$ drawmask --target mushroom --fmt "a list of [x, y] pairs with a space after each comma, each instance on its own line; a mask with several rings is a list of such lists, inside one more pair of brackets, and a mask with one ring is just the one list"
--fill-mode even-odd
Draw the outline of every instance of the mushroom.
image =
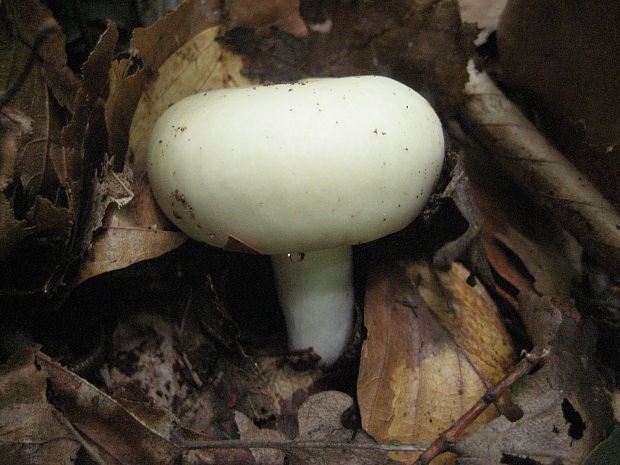
[[215, 90], [187, 97], [168, 108], [155, 124], [149, 143], [147, 169], [154, 196], [167, 216], [190, 237], [217, 247], [271, 255], [280, 301], [286, 320], [290, 349], [312, 348], [328, 366], [342, 354], [350, 336], [353, 317], [352, 261], [351, 246], [371, 241], [403, 229], [418, 215], [432, 191], [443, 165], [444, 145], [441, 123], [429, 103], [411, 88], [381, 75], [352, 77], [311, 79], [296, 83]]

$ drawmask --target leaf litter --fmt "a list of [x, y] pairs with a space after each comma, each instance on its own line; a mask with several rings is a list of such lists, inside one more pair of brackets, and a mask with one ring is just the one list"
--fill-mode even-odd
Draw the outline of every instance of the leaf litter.
[[[1, 259], [21, 257], [19, 246], [39, 234], [58, 237], [52, 267], [26, 292], [55, 290], [58, 286], [81, 281], [161, 255], [182, 245], [185, 237], [171, 229], [152, 201], [140, 167], [144, 135], [163, 107], [159, 97], [171, 91], [171, 100], [193, 91], [246, 82], [240, 71], [251, 72], [252, 63], [225, 50], [214, 39], [238, 27], [250, 29], [264, 39], [262, 53], [268, 55], [283, 38], [273, 33], [273, 26], [301, 37], [307, 33], [296, 1], [266, 1], [258, 16], [243, 1], [218, 2], [188, 1], [149, 28], [135, 30], [130, 52], [114, 57], [117, 35], [111, 23], [84, 66], [81, 84], [65, 68], [66, 56], [44, 61], [34, 86], [47, 119], [27, 127], [32, 108], [9, 107], [2, 113], [16, 116], [2, 126], [2, 147], [9, 156], [2, 163], [3, 194], [0, 232], [8, 245]], [[405, 418], [420, 406], [423, 420], [442, 414], [440, 403], [447, 399], [446, 418], [432, 427], [427, 439], [433, 439], [511, 365], [515, 355], [493, 304], [479, 281], [472, 289], [465, 284], [471, 273], [461, 266], [438, 272], [420, 261], [399, 274], [376, 275], [366, 293], [378, 292], [379, 309], [392, 307], [393, 334], [385, 339], [402, 344], [392, 357], [415, 353], [414, 365], [427, 366], [426, 370], [385, 371], [372, 381], [378, 393], [393, 379], [397, 388], [384, 414], [400, 413], [371, 434], [381, 442], [408, 437], [414, 423]], [[455, 0], [415, 4], [369, 1], [345, 8], [341, 5], [323, 5], [320, 13], [333, 22], [331, 28], [310, 32], [308, 48], [291, 49], [308, 53], [309, 61], [297, 61], [307, 75], [390, 74], [412, 86], [427, 90], [446, 119], [455, 118], [465, 97], [461, 91], [467, 79], [466, 64], [475, 30], [462, 26]], [[214, 439], [182, 428], [173, 412], [186, 391], [159, 406], [127, 394], [131, 380], [116, 401], [46, 357], [37, 356], [66, 411], [72, 411], [70, 433], [99, 463], [152, 459], [152, 463], [165, 463], [182, 452], [175, 439], [206, 441]], [[597, 419], [607, 400], [600, 389], [590, 403], [583, 397], [584, 386], [605, 386], [594, 370], [582, 379], [568, 368], [570, 357], [581, 346], [580, 329], [561, 333], [573, 346], [550, 342], [560, 355], [522, 383], [531, 389], [516, 388], [512, 399], [523, 404], [524, 419], [509, 424], [524, 427], [516, 447], [508, 441], [514, 430], [504, 434], [507, 446], [495, 451], [484, 460], [520, 457], [519, 451], [547, 462], [541, 443], [522, 449], [533, 413], [532, 400], [546, 390], [534, 377], [545, 371], [558, 386], [549, 410], [543, 413], [546, 427], [568, 417], [573, 420], [558, 427], [558, 446], [568, 461], [584, 456], [609, 430], [606, 416]], [[310, 398], [299, 408], [297, 444], [310, 440], [374, 443], [371, 437], [342, 425], [342, 415], [354, 402], [343, 393], [326, 392]], [[211, 431], [220, 434], [234, 421], [242, 438], [278, 437], [275, 430], [260, 429], [249, 420], [269, 422], [271, 417], [254, 408], [258, 405], [268, 406], [277, 418], [283, 405], [300, 392], [288, 387], [279, 397], [260, 393], [277, 380], [278, 374], [260, 386], [260, 377], [248, 377], [261, 395], [238, 397], [237, 388], [223, 390], [229, 418]], [[324, 449], [282, 448], [291, 463], [387, 463], [387, 450]], [[494, 289], [480, 250], [478, 213], [466, 210], [472, 196], [457, 206], [472, 228], [448, 257], [466, 257], [473, 272]], [[185, 455], [191, 463], [281, 463], [282, 454], [216, 450], [212, 453], [194, 449]], [[187, 375], [195, 384], [211, 379], [171, 344], [165, 350], [172, 365], [166, 377], [184, 370], [179, 392], [187, 388]], [[47, 159], [21, 151], [19, 147], [40, 127], [62, 144], [47, 143]], [[419, 388], [422, 374], [437, 378], [437, 397], [397, 397], [408, 389], [406, 374], [413, 376], [412, 385]], [[385, 354], [386, 346], [372, 320], [372, 305], [367, 305], [367, 331], [374, 348], [365, 347], [365, 358]], [[494, 416], [511, 412], [508, 396], [486, 414], [491, 423], [469, 436], [494, 443], [482, 433], [506, 420]], [[203, 59], [206, 72], [196, 83], [187, 82], [182, 72]], [[368, 405], [363, 392], [357, 395], [365, 428], [378, 408]], [[17, 193], [31, 203], [26, 215], [12, 215]], [[115, 412], [116, 420], [128, 433], [124, 436], [110, 431], [108, 412]], [[65, 272], [90, 249], [89, 258], [76, 275]], [[417, 337], [431, 345], [428, 353], [412, 349]], [[187, 84], [176, 89], [165, 63]], [[481, 460], [471, 441], [460, 453]], [[249, 357], [239, 370], [242, 376], [254, 372]], [[166, 384], [147, 377], [142, 387], [147, 389]], [[446, 355], [446, 363], [432, 363], [433, 350]], [[92, 439], [99, 433], [111, 440], [103, 448]], [[272, 373], [279, 373], [283, 362], [271, 358]], [[397, 301], [403, 290], [414, 287], [416, 294]], [[512, 236], [511, 247], [532, 264]], [[87, 409], [81, 408], [77, 392], [86, 392]], [[24, 190], [6, 195], [17, 179]], [[461, 321], [454, 316], [467, 309], [473, 314]], [[131, 121], [143, 126], [134, 140]], [[415, 333], [422, 320], [429, 333]], [[29, 8], [48, 13], [31, 0]], [[32, 36], [34, 29], [14, 20]], [[208, 412], [213, 403], [196, 403]], [[591, 346], [584, 361], [591, 367]], [[129, 255], [115, 253], [118, 249], [135, 251]], [[135, 437], [147, 441], [136, 449]], [[15, 293], [17, 280], [6, 288]], [[535, 340], [536, 326], [527, 328]], [[423, 313], [428, 306], [437, 313]], [[222, 364], [225, 372], [235, 366]]]

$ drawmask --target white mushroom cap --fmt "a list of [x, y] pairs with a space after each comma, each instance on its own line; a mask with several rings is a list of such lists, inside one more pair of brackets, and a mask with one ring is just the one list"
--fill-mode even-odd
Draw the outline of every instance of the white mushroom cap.
[[413, 90], [394, 80], [378, 76], [313, 79], [301, 83], [217, 90], [188, 97], [170, 107], [156, 123], [149, 143], [148, 174], [156, 199], [169, 218], [191, 237], [218, 247], [230, 246], [235, 241], [263, 254], [284, 254], [290, 252], [319, 250], [367, 242], [401, 230], [417, 216], [431, 193], [443, 163], [444, 143], [440, 121], [427, 101]]

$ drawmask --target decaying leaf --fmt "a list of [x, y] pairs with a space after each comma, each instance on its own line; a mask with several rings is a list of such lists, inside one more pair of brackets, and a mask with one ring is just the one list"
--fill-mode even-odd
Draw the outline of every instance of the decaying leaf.
[[[282, 441], [286, 439], [284, 435], [276, 430], [262, 429], [255, 425], [247, 416], [240, 412], [235, 412], [235, 419], [241, 440], [245, 440], [250, 441], [255, 440], [278, 441]], [[278, 449], [250, 449], [257, 465], [280, 465], [284, 463], [285, 453]]]
[[35, 363], [35, 349], [16, 337], [11, 336], [11, 349], [5, 346], [9, 339], [2, 339], [0, 351], [9, 356], [0, 366], [0, 455], [4, 464], [24, 464], [41, 465], [48, 464], [69, 465], [73, 463], [80, 446], [79, 442], [58, 411], [48, 402], [46, 394], [47, 386], [45, 373], [38, 369]]
[[46, 375], [56, 403], [61, 406], [72, 425], [98, 449], [114, 457], [121, 464], [149, 463], [162, 465], [171, 463], [173, 458], [180, 454], [180, 450], [160, 431], [153, 429], [151, 425], [130, 413], [116, 401], [80, 377], [64, 368], [40, 352], [36, 358]]
[[[104, 226], [104, 231], [96, 237], [80, 270], [79, 282], [103, 273], [124, 268], [138, 262], [160, 256], [182, 245], [187, 238], [184, 233], [159, 229], [159, 225], [168, 223], [156, 205], [150, 193], [148, 184], [139, 180], [132, 180], [131, 173], [116, 173], [108, 167], [104, 172], [104, 181], [94, 180], [96, 204], [99, 210], [100, 226]], [[95, 220], [98, 215], [92, 215]]]
[[[295, 441], [324, 441], [362, 443], [373, 443], [372, 439], [362, 432], [356, 433], [342, 424], [342, 418], [344, 413], [353, 407], [353, 399], [346, 394], [335, 391], [326, 391], [309, 397], [299, 409], [299, 434]], [[341, 449], [337, 448], [315, 449], [304, 449], [291, 448], [284, 449], [292, 465], [367, 465], [390, 462], [386, 452], [379, 450]]]
[[[491, 172], [475, 168], [478, 171], [475, 176], [476, 180], [473, 184], [474, 196], [485, 219], [482, 231], [482, 241], [487, 259], [497, 273], [518, 291], [535, 291], [543, 295], [562, 297], [568, 297], [579, 271], [577, 258], [580, 254], [580, 248], [572, 238], [559, 226], [528, 201], [525, 196], [513, 193], [515, 186], [508, 182], [503, 183], [495, 181], [502, 175], [497, 173], [493, 180], [480, 179]], [[516, 293], [506, 296], [515, 303]]]
[[[469, 272], [456, 262], [449, 272], [436, 272], [424, 261], [405, 266], [402, 270], [375, 274], [367, 285], [365, 308], [365, 326], [369, 334], [363, 346], [358, 388], [358, 395], [363, 427], [381, 444], [395, 439], [405, 443], [415, 443], [433, 440], [441, 432], [446, 429], [482, 395], [488, 386], [502, 378], [515, 359], [510, 339], [499, 319], [495, 305], [479, 282], [473, 288], [466, 283]], [[490, 408], [477, 420], [476, 425], [490, 421], [498, 414], [497, 408]], [[408, 462], [415, 460], [415, 454], [398, 457]]]
[[459, 463], [475, 465], [509, 463], [509, 460], [527, 460], [544, 465], [562, 463], [567, 465], [580, 464], [594, 447], [609, 434], [613, 426], [613, 417], [606, 389], [606, 383], [597, 370], [593, 356], [596, 345], [595, 329], [591, 323], [579, 320], [575, 310], [554, 300], [523, 293], [520, 297], [520, 307], [525, 324], [535, 344], [547, 344], [551, 352], [546, 364], [537, 372], [522, 379], [513, 389], [513, 400], [525, 412], [521, 419], [512, 423], [504, 418], [499, 418], [483, 426], [476, 432], [464, 438], [456, 447], [461, 456]]
[[577, 169], [543, 136], [514, 104], [508, 100], [486, 73], [478, 72], [471, 61], [468, 67], [470, 78], [465, 89], [467, 100], [463, 110], [463, 121], [482, 145], [493, 153], [494, 159], [536, 203], [544, 208], [573, 235], [590, 255], [609, 270], [617, 272], [620, 268], [620, 215], [615, 209]]
[[[291, 401], [298, 392], [307, 392], [320, 375], [320, 370], [295, 370], [288, 366], [282, 367], [281, 359], [276, 357], [242, 358], [241, 354], [233, 353], [228, 357], [211, 355], [211, 360], [200, 360], [200, 356], [209, 357], [209, 351], [204, 348], [208, 342], [198, 328], [187, 322], [184, 339], [193, 340], [196, 347], [183, 350], [175, 326], [156, 314], [140, 313], [120, 321], [113, 337], [113, 360], [101, 370], [107, 388], [116, 391], [130, 385], [138, 386], [153, 403], [174, 413], [187, 427], [201, 429], [211, 425], [216, 417], [232, 407], [253, 418], [264, 419], [281, 414], [282, 402]], [[185, 400], [181, 403], [177, 402], [180, 398]]]
[[[0, 234], [5, 238], [0, 251], [3, 294], [18, 294], [53, 290], [62, 279], [65, 255], [69, 247], [75, 222], [76, 209], [71, 200], [71, 185], [65, 179], [56, 162], [65, 159], [66, 155], [60, 143], [60, 134], [65, 115], [60, 105], [69, 106], [77, 79], [65, 67], [64, 37], [47, 8], [34, 0], [18, 4], [14, 2], [3, 3], [0, 9], [0, 56], [4, 65], [0, 70], [0, 87], [3, 91], [2, 165], [0, 182], [3, 210]], [[49, 76], [52, 70], [67, 74], [59, 81]], [[58, 90], [59, 101], [54, 98], [54, 89]], [[33, 58], [35, 43], [37, 50]]]

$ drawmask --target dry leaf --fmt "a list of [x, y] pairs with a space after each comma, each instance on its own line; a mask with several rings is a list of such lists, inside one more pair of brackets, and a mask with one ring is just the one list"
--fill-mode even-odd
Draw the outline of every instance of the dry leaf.
[[[334, 391], [325, 391], [309, 397], [300, 407], [298, 416], [299, 424], [299, 434], [295, 441], [323, 441], [365, 443], [373, 443], [372, 439], [362, 432], [356, 433], [342, 425], [343, 414], [354, 406], [353, 399], [345, 393]], [[315, 449], [306, 449], [291, 448], [284, 449], [292, 465], [367, 465], [390, 462], [385, 451], [378, 450], [372, 450], [337, 448]]]
[[[46, 85], [50, 88], [59, 104], [73, 112], [73, 101], [77, 88], [80, 84], [79, 80], [66, 65], [67, 57], [65, 50], [66, 39], [65, 35], [57, 25], [48, 8], [41, 2], [37, 0], [23, 0], [18, 2], [7, 2], [3, 4], [3, 11], [11, 25], [15, 36], [9, 43], [16, 39], [14, 43], [17, 61], [11, 65], [19, 67], [23, 57], [19, 58], [25, 48], [30, 50], [41, 28], [46, 22], [51, 28], [37, 54], [38, 58], [35, 62], [35, 74], [41, 73]], [[8, 87], [0, 86], [3, 90]], [[18, 75], [13, 73], [12, 77]], [[5, 72], [9, 70], [5, 68]]]
[[[473, 185], [475, 197], [485, 219], [482, 231], [482, 240], [486, 257], [497, 273], [519, 291], [525, 290], [538, 292], [542, 295], [565, 297], [570, 295], [572, 285], [577, 279], [579, 271], [580, 248], [564, 230], [532, 205], [527, 204], [527, 199], [514, 193], [515, 185], [509, 184], [509, 188], [501, 188], [501, 182], [495, 182], [499, 174], [491, 181]], [[508, 297], [514, 301], [516, 294]], [[480, 177], [484, 171], [473, 177]]]
[[[148, 184], [138, 181], [131, 182], [132, 177], [126, 173], [117, 173], [106, 169], [103, 182], [95, 181], [95, 196], [98, 200], [99, 211], [102, 216], [107, 212], [107, 217], [99, 224], [105, 228], [103, 232], [97, 236], [80, 270], [79, 278], [80, 282], [103, 273], [124, 268], [138, 262], [158, 257], [182, 245], [187, 238], [184, 233], [159, 229], [159, 225], [168, 223], [153, 200]], [[112, 202], [114, 207], [108, 207]]]
[[0, 455], [4, 464], [17, 464], [45, 465], [49, 464], [68, 465], [74, 463], [80, 445], [70, 428], [66, 425], [58, 411], [47, 400], [47, 383], [45, 375], [35, 364], [35, 349], [29, 346], [17, 336], [3, 337], [1, 344], [4, 353], [10, 341], [11, 348], [5, 363], [0, 364]]
[[[240, 412], [235, 412], [235, 420], [239, 433], [240, 439], [248, 441], [256, 440], [275, 441], [282, 441], [286, 439], [280, 432], [274, 430], [262, 429], [255, 425], [247, 416]], [[278, 449], [250, 449], [257, 465], [280, 465], [284, 463], [285, 453]]]
[[498, 418], [462, 440], [456, 447], [461, 456], [459, 463], [475, 465], [509, 463], [512, 459], [545, 465], [560, 463], [568, 465], [579, 465], [594, 447], [609, 434], [613, 426], [613, 419], [604, 379], [597, 371], [594, 353], [596, 346], [596, 338], [594, 326], [586, 321], [579, 321], [574, 310], [557, 305], [557, 301], [538, 297], [533, 294], [522, 294], [519, 306], [526, 326], [536, 344], [548, 343], [550, 354], [545, 365], [535, 373], [524, 378], [513, 387], [513, 399], [525, 413], [517, 422], [510, 422], [504, 418]]
[[576, 168], [544, 138], [523, 114], [497, 87], [486, 73], [478, 72], [471, 61], [468, 67], [470, 78], [465, 89], [467, 100], [463, 110], [463, 121], [480, 143], [492, 153], [495, 161], [537, 204], [544, 208], [564, 227], [573, 234], [586, 251], [602, 265], [612, 272], [620, 270], [620, 215], [614, 208]]
[[80, 377], [64, 368], [43, 354], [37, 353], [37, 360], [46, 374], [49, 382], [49, 388], [53, 394], [55, 402], [59, 405], [73, 426], [99, 449], [115, 458], [118, 463], [127, 465], [141, 463], [168, 465], [180, 454], [180, 449], [170, 442], [166, 434], [170, 435], [170, 427], [164, 432], [154, 429], [145, 421], [133, 415], [113, 399]]
[[[363, 346], [358, 388], [358, 399], [364, 428], [380, 443], [396, 440], [407, 443], [416, 443], [434, 440], [439, 433], [446, 429], [482, 395], [490, 384], [501, 379], [514, 360], [513, 349], [509, 338], [498, 317], [495, 305], [480, 283], [471, 288], [466, 282], [469, 272], [456, 262], [447, 273], [435, 272], [423, 261], [408, 266], [402, 271], [387, 272], [375, 275], [367, 286], [365, 308], [365, 325], [369, 334]], [[497, 410], [491, 407], [475, 424], [479, 424], [489, 421], [497, 415]], [[411, 463], [418, 454], [402, 454], [398, 458]]]
[[[77, 187], [66, 184], [55, 162], [66, 157], [60, 143], [60, 133], [64, 115], [49, 89], [48, 69], [62, 69], [66, 61], [64, 50], [64, 36], [53, 20], [49, 11], [37, 1], [30, 0], [19, 4], [13, 2], [3, 3], [0, 12], [0, 57], [5, 64], [0, 71], [0, 88], [8, 91], [13, 85], [15, 93], [10, 93], [3, 109], [2, 160], [1, 192], [3, 208], [1, 234], [5, 239], [0, 254], [3, 258], [0, 268], [2, 272], [2, 293], [19, 294], [54, 290], [63, 277], [67, 251], [72, 237], [77, 209], [72, 201], [71, 189]], [[39, 59], [30, 60], [34, 43], [44, 25], [46, 32], [38, 53]], [[65, 84], [75, 83], [75, 77], [66, 75]], [[9, 129], [5, 118], [12, 119], [13, 128]], [[21, 82], [17, 81], [24, 70], [28, 71]], [[67, 94], [59, 90], [65, 100], [69, 99]]]
[[386, 74], [419, 91], [432, 93], [432, 102], [438, 104], [446, 114], [453, 113], [462, 100], [461, 91], [467, 79], [465, 66], [473, 46], [464, 38], [466, 30], [461, 23], [458, 0], [444, 0], [429, 2], [397, 0], [372, 0], [354, 3], [336, 2], [322, 3], [316, 14], [323, 18], [319, 22], [331, 22], [332, 26], [327, 33], [314, 33], [310, 43], [307, 69], [310, 75], [342, 76], [368, 74]]
[[[445, 114], [449, 114], [461, 104], [461, 90], [467, 80], [465, 66], [472, 49], [472, 42], [467, 40], [466, 30], [461, 21], [458, 2], [454, 0], [444, 0], [429, 2], [389, 1], [377, 0], [365, 4], [374, 4], [395, 17], [396, 22], [386, 24], [394, 26], [386, 28], [381, 22], [374, 27], [382, 32], [373, 37], [371, 45], [376, 51], [379, 61], [395, 70], [397, 79], [415, 88], [430, 88]], [[397, 74], [400, 69], [403, 75]]]

